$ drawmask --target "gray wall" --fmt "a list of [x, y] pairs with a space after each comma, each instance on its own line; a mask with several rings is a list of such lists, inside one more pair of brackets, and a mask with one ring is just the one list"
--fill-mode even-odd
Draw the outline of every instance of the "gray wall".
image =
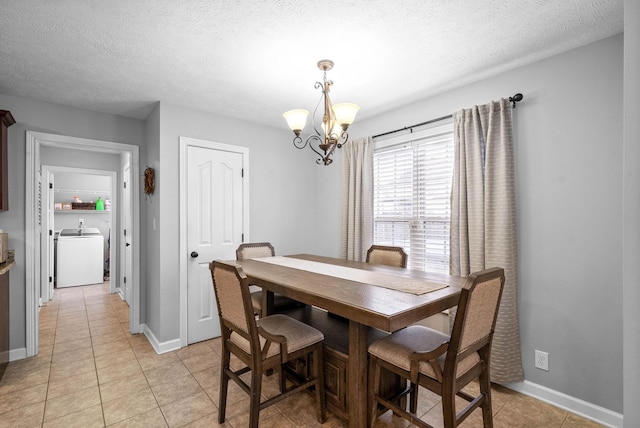
[[[354, 124], [351, 136], [373, 135], [446, 115], [458, 110], [521, 92], [525, 97], [514, 112], [514, 139], [516, 162], [520, 323], [524, 371], [527, 380], [617, 412], [622, 412], [622, 116], [622, 34], [422, 101]], [[327, 199], [321, 216], [334, 225], [340, 221], [333, 218], [339, 210], [339, 198]], [[550, 372], [545, 372], [534, 368], [534, 349], [549, 352]], [[339, 188], [340, 170], [336, 167], [328, 187]], [[325, 235], [334, 242], [322, 244], [339, 249], [339, 234]]]
[[[159, 157], [160, 125], [160, 107], [159, 102], [145, 121], [146, 137], [145, 152], [141, 154], [141, 171], [149, 167], [154, 168], [156, 173], [155, 178], [156, 190], [153, 195], [145, 196], [140, 205], [141, 228], [146, 240], [146, 251], [141, 254], [141, 258], [144, 280], [141, 279], [140, 298], [143, 303], [141, 310], [141, 319], [152, 330], [159, 326], [162, 318], [160, 300], [160, 240], [162, 224], [160, 220], [159, 210], [160, 192], [162, 181]], [[152, 222], [154, 217], [158, 223], [156, 230], [152, 230]]]
[[640, 353], [640, 227], [640, 148], [639, 140], [640, 128], [640, 4], [637, 0], [625, 0], [624, 5], [624, 149], [623, 178], [624, 197], [623, 220], [623, 283], [624, 347], [624, 427], [635, 427], [640, 426], [640, 373], [640, 364], [638, 360]]
[[179, 242], [179, 138], [182, 136], [249, 148], [250, 228], [245, 240], [258, 241], [271, 241], [279, 255], [301, 252], [319, 252], [316, 241], [327, 229], [315, 212], [318, 167], [310, 150], [298, 151], [291, 144], [293, 134], [283, 126], [277, 129], [217, 116], [175, 105], [160, 103], [148, 119], [153, 121], [147, 140], [147, 163], [156, 167], [156, 194], [146, 205], [147, 226], [155, 217], [158, 227], [156, 232], [148, 230], [148, 245], [147, 315], [146, 324], [161, 343], [179, 338]]
[[[40, 155], [41, 164], [56, 166], [62, 166], [72, 168], [111, 171], [116, 172], [119, 176], [120, 164], [120, 155], [116, 154], [104, 153], [47, 146], [41, 146]], [[67, 182], [63, 182], [62, 186], [67, 186]], [[69, 172], [64, 175], [71, 175]]]
[[24, 268], [25, 252], [25, 136], [27, 130], [137, 145], [143, 144], [144, 126], [142, 121], [78, 109], [55, 104], [42, 102], [0, 94], [0, 107], [11, 112], [17, 122], [8, 129], [9, 139], [8, 143], [9, 211], [0, 212], [0, 228], [9, 233], [9, 247], [15, 249], [17, 264], [10, 272], [11, 340], [10, 344], [12, 351], [26, 347], [25, 318], [25, 272]]

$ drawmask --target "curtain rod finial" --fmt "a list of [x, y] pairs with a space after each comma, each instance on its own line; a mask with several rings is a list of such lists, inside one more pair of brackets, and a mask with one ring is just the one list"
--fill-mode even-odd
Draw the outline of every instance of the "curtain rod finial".
[[509, 100], [512, 104], [513, 108], [515, 108], [516, 107], [516, 103], [522, 101], [523, 99], [523, 94], [521, 93], [516, 93], [514, 96], [510, 97], [509, 96]]

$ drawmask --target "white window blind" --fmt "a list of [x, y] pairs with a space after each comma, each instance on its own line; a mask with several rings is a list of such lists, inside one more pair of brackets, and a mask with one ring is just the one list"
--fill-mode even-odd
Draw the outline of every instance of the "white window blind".
[[411, 134], [376, 144], [374, 155], [374, 242], [379, 245], [401, 246], [408, 254], [408, 266], [413, 269], [449, 273], [449, 252], [450, 198], [453, 169], [453, 128], [450, 123], [415, 134]]

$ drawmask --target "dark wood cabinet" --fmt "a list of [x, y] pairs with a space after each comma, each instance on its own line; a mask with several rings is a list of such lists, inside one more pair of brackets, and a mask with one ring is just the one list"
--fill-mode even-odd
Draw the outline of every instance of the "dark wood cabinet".
[[323, 367], [325, 380], [325, 397], [328, 408], [334, 413], [338, 415], [343, 419], [348, 419], [347, 404], [347, 388], [348, 360], [348, 356], [341, 352], [327, 346], [324, 346], [324, 363]]
[[[325, 395], [327, 408], [338, 417], [344, 420], [349, 420], [348, 403], [348, 367], [349, 363], [348, 350], [349, 341], [348, 337], [349, 321], [341, 317], [333, 315], [315, 307], [307, 306], [305, 307], [278, 311], [314, 327], [323, 332], [325, 339], [323, 368], [325, 381]], [[389, 397], [394, 395], [404, 387], [405, 382], [390, 372], [384, 371], [381, 378], [381, 390], [382, 394]], [[368, 328], [368, 344], [389, 334], [388, 333], [372, 328]], [[306, 371], [313, 365], [309, 363], [298, 361], [293, 366], [298, 373], [304, 376], [308, 375]]]
[[1, 131], [0, 140], [0, 187], [0, 211], [4, 211], [8, 210], [8, 152], [7, 148], [8, 142], [8, 132], [7, 128], [15, 123], [15, 120], [10, 112], [5, 110], [0, 110], [0, 127]]

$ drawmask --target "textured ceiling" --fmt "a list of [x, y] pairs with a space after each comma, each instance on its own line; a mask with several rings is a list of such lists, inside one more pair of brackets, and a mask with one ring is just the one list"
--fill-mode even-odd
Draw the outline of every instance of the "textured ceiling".
[[261, 0], [247, 1], [235, 0], [2, 0], [0, 19], [0, 93], [24, 97], [141, 119], [145, 118], [158, 100], [251, 121], [286, 128], [280, 113], [293, 108], [314, 109], [320, 94], [312, 85], [323, 77], [315, 63], [327, 57], [337, 64], [328, 76], [335, 82], [332, 92], [333, 102], [350, 101], [361, 105], [360, 117], [370, 116], [403, 104], [611, 36], [623, 31], [623, 0]]

